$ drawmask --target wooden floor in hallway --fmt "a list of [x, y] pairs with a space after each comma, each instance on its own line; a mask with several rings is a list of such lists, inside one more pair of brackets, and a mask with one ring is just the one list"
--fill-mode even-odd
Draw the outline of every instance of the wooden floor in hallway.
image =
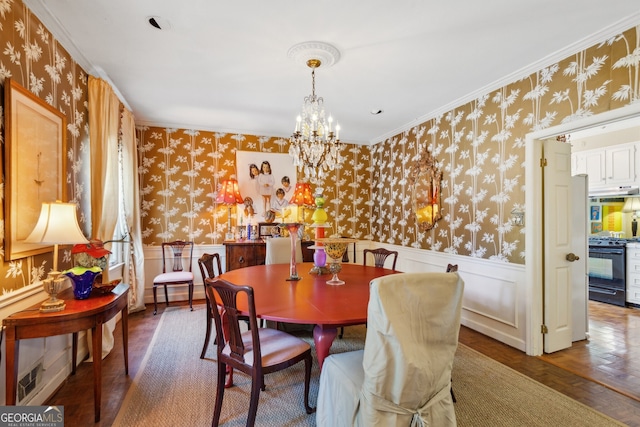
[[[626, 378], [636, 381], [640, 367], [639, 347], [637, 343], [640, 320], [640, 310], [618, 308], [590, 302], [590, 341], [575, 343], [572, 348], [550, 355], [533, 357], [465, 327], [460, 330], [460, 342], [546, 385], [610, 416], [630, 426], [640, 427], [640, 402], [586, 378], [601, 372], [607, 373], [613, 384], [624, 384]], [[103, 360], [102, 393], [102, 420], [94, 424], [93, 403], [93, 373], [91, 363], [82, 363], [77, 370], [77, 374], [68, 378], [54, 395], [47, 401], [46, 405], [64, 405], [66, 426], [111, 426], [132, 381], [138, 371], [165, 305], [159, 305], [158, 315], [154, 316], [152, 307], [142, 312], [132, 313], [129, 317], [129, 376], [125, 376], [120, 327], [115, 330], [115, 349]], [[634, 382], [629, 385], [640, 391]], [[204, 300], [193, 303], [204, 304]]]
[[594, 301], [589, 301], [589, 339], [573, 343], [572, 348], [541, 356], [543, 360], [584, 377], [600, 383], [632, 398], [640, 400], [640, 309], [621, 307]]

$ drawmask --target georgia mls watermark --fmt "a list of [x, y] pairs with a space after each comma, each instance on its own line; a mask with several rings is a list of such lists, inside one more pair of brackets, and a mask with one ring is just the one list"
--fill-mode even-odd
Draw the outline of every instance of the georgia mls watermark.
[[64, 410], [63, 406], [0, 406], [0, 427], [64, 427]]

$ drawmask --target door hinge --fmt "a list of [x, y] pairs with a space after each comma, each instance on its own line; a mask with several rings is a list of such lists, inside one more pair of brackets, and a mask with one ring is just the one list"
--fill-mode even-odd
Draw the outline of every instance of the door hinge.
[[542, 324], [544, 325], [541, 325], [541, 332], [542, 334], [546, 334], [548, 333], [548, 329], [546, 325]]
[[540, 167], [545, 167], [547, 166], [547, 162], [546, 158], [541, 158], [540, 161]]

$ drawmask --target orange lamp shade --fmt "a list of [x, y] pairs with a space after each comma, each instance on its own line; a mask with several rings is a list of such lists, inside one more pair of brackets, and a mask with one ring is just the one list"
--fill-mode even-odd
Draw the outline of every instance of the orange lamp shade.
[[314, 207], [315, 201], [311, 191], [311, 187], [309, 183], [297, 182], [295, 187], [293, 195], [290, 201], [290, 203], [305, 207]]
[[239, 188], [237, 180], [232, 179], [222, 181], [221, 187], [216, 198], [216, 203], [221, 203], [229, 205], [238, 204], [243, 203], [243, 199], [239, 192]]

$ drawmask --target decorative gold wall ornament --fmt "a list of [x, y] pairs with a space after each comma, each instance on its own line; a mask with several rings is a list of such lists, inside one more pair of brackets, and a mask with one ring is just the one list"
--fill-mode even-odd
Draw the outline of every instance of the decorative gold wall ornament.
[[412, 207], [416, 222], [420, 230], [425, 231], [432, 229], [437, 221], [442, 218], [441, 207], [441, 187], [442, 173], [438, 168], [435, 160], [430, 151], [425, 148], [411, 168], [408, 178], [411, 190]]

